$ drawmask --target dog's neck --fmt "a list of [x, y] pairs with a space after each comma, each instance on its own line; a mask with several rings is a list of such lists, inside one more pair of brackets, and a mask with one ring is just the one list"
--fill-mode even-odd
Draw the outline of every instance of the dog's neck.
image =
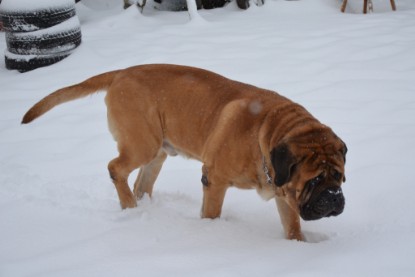
[[266, 182], [268, 185], [272, 185], [273, 181], [273, 180], [270, 174], [270, 171], [266, 162], [266, 159], [264, 155], [262, 158], [262, 168], [265, 175], [266, 181]]

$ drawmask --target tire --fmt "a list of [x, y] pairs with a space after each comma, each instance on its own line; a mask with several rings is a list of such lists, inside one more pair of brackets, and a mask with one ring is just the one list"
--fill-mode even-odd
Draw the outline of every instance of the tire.
[[[16, 5], [15, 10], [1, 10], [0, 13], [5, 24], [7, 49], [5, 52], [5, 64], [7, 69], [23, 72], [29, 71], [41, 67], [51, 65], [65, 58], [71, 54], [75, 48], [79, 46], [81, 42], [81, 33], [80, 24], [75, 11], [75, 4], [73, 0], [65, 0], [66, 2], [56, 7], [48, 9], [40, 9], [22, 12], [21, 5], [25, 5], [25, 2], [12, 2]], [[64, 0], [60, 0], [53, 3], [60, 3]], [[37, 4], [42, 5], [43, 1]]]
[[27, 33], [6, 33], [6, 41], [8, 49], [11, 53], [23, 55], [38, 55], [55, 54], [60, 52], [64, 52], [72, 50], [79, 46], [81, 43], [81, 32], [80, 28], [70, 30], [62, 31], [54, 34], [50, 34], [46, 32], [40, 32], [39, 34]]
[[249, 5], [249, 0], [237, 0], [236, 3], [237, 1], [237, 5], [240, 9], [244, 9], [245, 10], [249, 8], [250, 4]]
[[220, 8], [224, 6], [224, 5], [230, 1], [227, 0], [202, 0], [202, 4], [204, 9], [209, 9]]
[[0, 11], [0, 17], [2, 18], [4, 30], [8, 32], [30, 32], [39, 30], [51, 27], [61, 23], [75, 16], [76, 13], [74, 5], [66, 7], [49, 9], [34, 11]]
[[10, 70], [17, 70], [22, 73], [25, 72], [50, 65], [62, 60], [70, 55], [71, 51], [64, 52], [58, 53], [54, 55], [32, 55], [34, 56], [26, 55], [18, 55], [11, 53], [6, 50], [5, 53], [5, 60], [6, 68]]
[[[187, 11], [187, 4], [186, 0], [154, 0], [155, 3], [159, 3], [158, 4], [156, 7], [156, 9], [164, 11]], [[196, 0], [196, 6], [198, 10], [202, 8], [202, 0]]]

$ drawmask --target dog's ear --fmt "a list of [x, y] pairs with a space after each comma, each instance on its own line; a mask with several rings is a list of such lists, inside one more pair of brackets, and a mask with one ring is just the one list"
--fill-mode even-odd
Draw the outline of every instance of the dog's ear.
[[343, 145], [344, 145], [342, 149], [343, 159], [344, 157], [344, 162], [346, 162], [346, 155], [348, 151], [348, 149], [345, 143], [343, 141]]
[[276, 176], [274, 181], [277, 187], [282, 186], [290, 181], [293, 172], [295, 168], [296, 162], [295, 156], [293, 154], [290, 150], [287, 144], [281, 143], [271, 151], [271, 160], [274, 170]]
[[[346, 163], [346, 156], [348, 149], [345, 143], [342, 141], [343, 143], [343, 147], [341, 151], [342, 151], [343, 158], [345, 163]], [[344, 175], [343, 180], [343, 182], [346, 182], [346, 178]]]

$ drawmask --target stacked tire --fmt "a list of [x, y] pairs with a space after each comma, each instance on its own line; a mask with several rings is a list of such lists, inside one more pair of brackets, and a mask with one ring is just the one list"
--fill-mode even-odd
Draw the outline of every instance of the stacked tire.
[[[160, 10], [173, 11], [186, 11], [187, 9], [187, 1], [185, 0], [154, 0], [157, 4], [156, 8]], [[219, 8], [223, 7], [227, 3], [231, 1], [232, 0], [196, 0], [196, 3], [197, 9], [210, 9]]]
[[[75, 0], [69, 0], [25, 1], [7, 0], [2, 0], [0, 7], [0, 15], [6, 35], [7, 50], [5, 52], [5, 64], [8, 69], [24, 72], [53, 64], [69, 56], [81, 43], [81, 33], [80, 24], [75, 11]], [[45, 4], [48, 3], [47, 8]]]

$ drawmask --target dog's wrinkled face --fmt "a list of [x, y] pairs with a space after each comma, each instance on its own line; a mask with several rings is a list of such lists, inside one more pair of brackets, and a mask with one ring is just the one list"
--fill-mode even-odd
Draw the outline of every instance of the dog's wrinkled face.
[[[339, 181], [333, 176], [323, 171], [320, 175], [306, 182], [300, 197], [300, 215], [305, 220], [312, 220], [319, 219], [323, 217], [335, 216], [340, 214], [343, 212], [345, 201]], [[337, 171], [335, 171], [334, 175], [338, 175]]]
[[331, 216], [336, 216], [342, 213], [345, 205], [345, 199], [342, 192], [341, 185], [345, 180], [344, 169], [345, 161], [345, 157], [347, 150], [346, 145], [328, 128], [326, 129], [319, 129], [314, 132], [309, 132], [305, 135], [300, 135], [280, 144], [275, 147], [271, 153], [271, 158], [275, 173], [275, 185], [282, 190], [287, 203], [295, 210], [297, 211], [304, 220], [314, 220]]

